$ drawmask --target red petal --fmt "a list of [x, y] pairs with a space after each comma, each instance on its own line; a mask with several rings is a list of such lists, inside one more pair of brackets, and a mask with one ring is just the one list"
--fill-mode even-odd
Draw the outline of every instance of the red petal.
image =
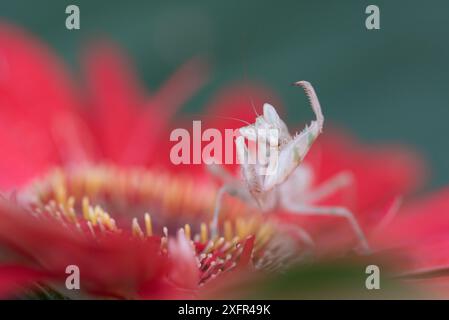
[[377, 250], [390, 251], [397, 262], [405, 273], [412, 272], [426, 272], [434, 270], [445, 269], [449, 269], [449, 238], [448, 234], [449, 226], [449, 190], [445, 189], [425, 198], [413, 202], [402, 209], [399, 214], [390, 224], [386, 226], [372, 237], [371, 242], [373, 247]]
[[5, 298], [11, 297], [11, 295], [17, 293], [17, 291], [32, 284], [36, 281], [41, 280], [44, 278], [42, 273], [33, 270], [29, 268], [17, 266], [9, 266], [5, 265], [0, 267], [0, 297]]
[[90, 102], [93, 109], [93, 116], [92, 128], [100, 142], [104, 157], [109, 160], [119, 162], [124, 146], [128, 142], [130, 128], [133, 128], [138, 118], [140, 108], [144, 102], [144, 96], [130, 64], [119, 49], [111, 43], [104, 42], [94, 46], [87, 51], [85, 55], [85, 72], [89, 88]]
[[42, 45], [35, 39], [16, 28], [6, 24], [0, 24], [0, 144], [2, 148], [2, 157], [0, 157], [0, 187], [6, 187], [19, 184], [44, 170], [50, 165], [59, 162], [59, 155], [56, 147], [52, 130], [56, 119], [62, 115], [70, 113], [76, 109], [77, 105], [73, 88], [65, 71], [57, 59]]
[[[197, 59], [192, 59], [179, 68], [154, 95], [146, 103], [134, 126], [129, 128], [129, 140], [122, 153], [122, 163], [129, 165], [141, 165], [146, 164], [150, 161], [154, 163], [153, 157], [157, 157], [164, 150], [161, 150], [161, 141], [164, 141], [163, 146], [167, 146], [169, 141], [169, 134], [163, 137], [160, 136], [167, 131], [169, 125], [169, 121], [179, 108], [205, 83], [207, 76], [207, 69], [205, 65]], [[167, 162], [169, 153], [167, 151]]]
[[160, 242], [156, 239], [149, 238], [146, 242], [133, 238], [128, 233], [106, 235], [95, 240], [71, 227], [65, 228], [58, 223], [47, 219], [33, 217], [19, 209], [11, 206], [1, 201], [0, 206], [0, 244], [26, 259], [21, 259], [21, 264], [32, 265], [44, 271], [56, 281], [64, 281], [66, 277], [65, 269], [69, 265], [75, 265], [79, 267], [83, 282], [83, 288], [94, 293], [114, 296], [129, 297], [135, 296], [139, 288], [145, 283], [154, 289], [153, 294], [157, 294], [158, 290], [162, 290], [159, 284], [167, 270], [168, 262], [160, 253]]
[[246, 238], [243, 244], [243, 250], [241, 254], [238, 262], [238, 266], [239, 268], [246, 267], [250, 264], [252, 254], [254, 246], [255, 238], [254, 234]]

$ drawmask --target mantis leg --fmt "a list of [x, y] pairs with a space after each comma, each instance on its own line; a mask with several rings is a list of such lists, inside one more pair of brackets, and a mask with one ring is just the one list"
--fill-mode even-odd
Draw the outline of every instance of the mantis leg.
[[221, 208], [222, 201], [223, 199], [223, 195], [228, 192], [228, 193], [233, 189], [231, 184], [226, 184], [221, 187], [217, 193], [215, 203], [215, 207], [214, 209], [212, 222], [211, 229], [212, 237], [215, 237], [218, 233], [218, 219]]
[[247, 203], [253, 201], [248, 191], [242, 185], [235, 183], [227, 183], [222, 186], [218, 191], [216, 197], [212, 220], [211, 227], [212, 236], [216, 236], [218, 233], [218, 220], [220, 212], [224, 194], [228, 193], [233, 196], [235, 196], [239, 198]]
[[327, 197], [327, 196], [331, 195], [339, 190], [348, 186], [352, 183], [353, 177], [351, 173], [346, 171], [344, 171], [335, 175], [318, 186], [311, 190], [304, 193], [301, 198], [304, 202], [311, 203], [315, 202]]
[[216, 197], [211, 228], [212, 234], [214, 236], [218, 234], [218, 220], [221, 207], [223, 199], [223, 195], [226, 193], [237, 197], [247, 203], [253, 203], [254, 201], [251, 196], [249, 192], [242, 183], [223, 168], [217, 165], [209, 165], [208, 168], [211, 173], [221, 179], [224, 183], [218, 191]]
[[342, 207], [320, 206], [315, 206], [296, 203], [289, 201], [283, 205], [285, 205], [287, 209], [297, 214], [306, 215], [316, 215], [329, 216], [342, 217], [346, 219], [349, 223], [351, 227], [356, 235], [364, 252], [369, 254], [370, 250], [369, 245], [364, 233], [359, 224], [355, 218], [352, 212], [347, 209]]

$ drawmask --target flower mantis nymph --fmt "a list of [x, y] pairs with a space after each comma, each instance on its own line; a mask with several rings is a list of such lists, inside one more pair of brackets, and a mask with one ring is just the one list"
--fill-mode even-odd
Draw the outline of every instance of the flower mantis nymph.
[[[300, 81], [293, 84], [303, 88], [310, 101], [311, 106], [316, 118], [298, 134], [291, 136], [286, 125], [280, 118], [274, 107], [266, 103], [263, 107], [263, 114], [257, 117], [254, 124], [247, 125], [239, 129], [240, 134], [235, 141], [238, 159], [241, 166], [242, 180], [235, 178], [220, 167], [212, 166], [210, 171], [220, 177], [225, 184], [218, 191], [212, 224], [212, 231], [217, 233], [219, 213], [224, 192], [240, 198], [247, 203], [258, 206], [263, 212], [268, 212], [280, 207], [292, 213], [304, 215], [316, 215], [341, 217], [347, 220], [365, 252], [370, 250], [365, 236], [353, 214], [347, 209], [343, 207], [325, 206], [314, 205], [315, 202], [333, 193], [351, 182], [351, 175], [347, 172], [341, 172], [320, 185], [313, 188], [311, 186], [313, 175], [310, 168], [302, 162], [316, 139], [322, 131], [324, 119], [318, 98], [311, 84], [306, 81]], [[245, 139], [249, 142], [254, 142], [258, 144], [265, 143], [264, 147], [276, 151], [278, 155], [274, 159], [270, 158], [271, 163], [262, 164], [256, 161], [251, 161], [254, 151], [247, 146]], [[260, 174], [268, 166], [276, 168], [268, 174]], [[266, 135], [260, 139], [261, 134]]]

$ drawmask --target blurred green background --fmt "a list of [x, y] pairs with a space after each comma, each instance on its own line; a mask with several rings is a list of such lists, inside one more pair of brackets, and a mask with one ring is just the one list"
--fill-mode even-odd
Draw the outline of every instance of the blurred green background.
[[[288, 123], [297, 123], [311, 118], [304, 95], [288, 84], [296, 80], [307, 79], [316, 87], [327, 118], [353, 131], [365, 141], [398, 142], [413, 146], [425, 155], [430, 163], [432, 175], [431, 187], [444, 186], [449, 180], [449, 170], [447, 145], [449, 109], [449, 1], [442, 1], [281, 1], [127, 1], [50, 1], [28, 1], [19, 0], [0, 2], [0, 17], [25, 27], [45, 41], [76, 71], [78, 51], [88, 41], [104, 35], [116, 41], [126, 49], [137, 66], [141, 78], [149, 88], [155, 88], [179, 65], [193, 55], [200, 54], [208, 58], [214, 68], [212, 80], [201, 93], [189, 102], [186, 110], [195, 111], [219, 88], [233, 81], [244, 80], [246, 72], [249, 79], [268, 85], [281, 97], [289, 113]], [[65, 7], [70, 4], [79, 5], [81, 13], [81, 30], [69, 31], [65, 28]], [[370, 4], [379, 5], [381, 13], [381, 30], [368, 31], [365, 27], [365, 7]]]

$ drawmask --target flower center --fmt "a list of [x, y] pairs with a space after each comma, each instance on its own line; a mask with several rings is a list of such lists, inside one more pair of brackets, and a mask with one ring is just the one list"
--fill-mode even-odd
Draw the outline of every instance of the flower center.
[[[252, 259], [255, 266], [265, 267], [279, 262], [279, 258], [285, 258], [285, 244], [281, 241], [275, 227], [261, 214], [235, 198], [226, 197], [221, 210], [218, 234], [212, 235], [209, 228], [215, 203], [217, 191], [215, 186], [207, 182], [198, 182], [190, 177], [137, 168], [125, 169], [112, 166], [96, 166], [68, 170], [56, 169], [26, 189], [22, 196], [34, 214], [56, 219], [62, 223], [75, 225], [80, 231], [91, 235], [95, 238], [115, 232], [129, 232], [132, 236], [141, 238], [156, 237], [160, 239], [162, 253], [167, 251], [169, 238], [176, 236], [181, 229], [192, 244], [202, 273], [201, 283], [217, 274], [232, 268], [246, 255], [243, 259]], [[250, 238], [250, 247], [244, 248]]]

